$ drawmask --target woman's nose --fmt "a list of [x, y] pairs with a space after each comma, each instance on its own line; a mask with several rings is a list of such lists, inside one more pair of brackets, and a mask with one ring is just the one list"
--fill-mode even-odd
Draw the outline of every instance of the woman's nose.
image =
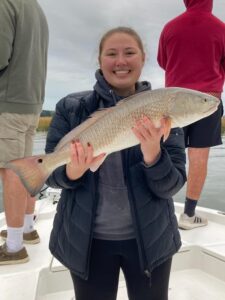
[[118, 54], [116, 61], [116, 64], [119, 65], [125, 65], [127, 63], [126, 58], [123, 54]]

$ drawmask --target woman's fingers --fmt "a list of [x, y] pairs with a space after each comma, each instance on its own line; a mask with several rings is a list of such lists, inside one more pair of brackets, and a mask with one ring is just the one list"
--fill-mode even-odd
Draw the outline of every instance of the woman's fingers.
[[104, 158], [105, 154], [106, 153], [103, 153], [95, 157], [93, 157], [93, 146], [89, 143], [85, 146], [84, 146], [78, 141], [74, 141], [76, 142], [71, 143], [71, 160], [75, 166], [79, 166], [77, 165], [83, 166], [87, 166], [87, 167], [92, 164], [102, 160]]
[[76, 147], [77, 154], [78, 160], [78, 164], [82, 165], [85, 164], [86, 158], [85, 148], [84, 148], [82, 144], [79, 141], [75, 143]]
[[75, 141], [70, 144], [71, 156], [71, 163], [75, 164], [76, 166], [78, 163], [78, 158], [76, 146], [75, 143], [76, 143]]
[[133, 131], [134, 133], [140, 141], [140, 142], [144, 142], [144, 141], [149, 139], [160, 138], [164, 135], [167, 138], [170, 132], [171, 126], [171, 122], [170, 118], [162, 118], [159, 123], [159, 126], [156, 126], [150, 119], [145, 116], [144, 116], [139, 120], [137, 121], [135, 126], [133, 127]]
[[158, 131], [159, 129], [155, 127], [152, 121], [146, 117], [144, 117], [138, 121], [137, 122], [135, 126], [133, 127], [133, 131], [141, 143], [151, 138], [154, 138], [158, 133]]
[[138, 125], [137, 125], [133, 127], [132, 130], [135, 135], [140, 142], [142, 143], [144, 140], [144, 138], [142, 134], [141, 135], [141, 131]]

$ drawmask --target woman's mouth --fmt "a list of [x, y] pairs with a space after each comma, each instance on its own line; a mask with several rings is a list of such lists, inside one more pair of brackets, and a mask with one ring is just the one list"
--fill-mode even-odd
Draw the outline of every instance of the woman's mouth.
[[130, 70], [114, 70], [113, 73], [117, 75], [125, 75], [131, 72]]

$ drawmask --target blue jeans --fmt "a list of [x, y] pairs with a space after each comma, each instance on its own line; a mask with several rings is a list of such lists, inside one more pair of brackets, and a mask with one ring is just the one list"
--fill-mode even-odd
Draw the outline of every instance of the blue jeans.
[[84, 280], [72, 273], [71, 274], [74, 286], [76, 300], [116, 300], [118, 287], [119, 275], [120, 268], [122, 269], [126, 282], [128, 296], [130, 300], [168, 300], [168, 288], [172, 257], [164, 263], [154, 269], [151, 274], [151, 285], [149, 278], [141, 272], [137, 245], [136, 240], [113, 241], [101, 240], [93, 240], [90, 262], [89, 280]]

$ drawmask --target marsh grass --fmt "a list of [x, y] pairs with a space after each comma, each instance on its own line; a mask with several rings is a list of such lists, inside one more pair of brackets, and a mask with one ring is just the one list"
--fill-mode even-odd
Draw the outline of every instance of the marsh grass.
[[48, 128], [52, 119], [53, 118], [49, 116], [47, 117], [41, 117], [39, 118], [39, 122], [38, 126], [37, 131], [48, 131]]

